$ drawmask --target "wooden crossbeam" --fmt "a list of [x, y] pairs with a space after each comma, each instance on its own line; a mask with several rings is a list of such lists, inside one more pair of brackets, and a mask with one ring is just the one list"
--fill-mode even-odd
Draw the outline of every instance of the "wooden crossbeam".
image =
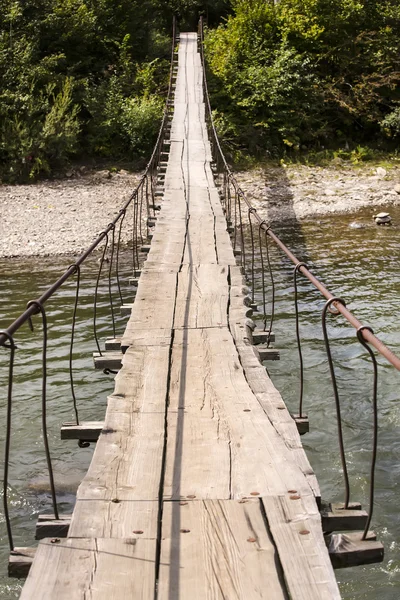
[[354, 503], [349, 503], [349, 506], [346, 510], [343, 503], [335, 503], [323, 505], [321, 510], [322, 526], [324, 532], [328, 533], [340, 531], [351, 531], [364, 530], [368, 517], [368, 513], [361, 509], [361, 504], [352, 502]]
[[56, 519], [54, 514], [45, 514], [39, 515], [36, 527], [35, 539], [40, 540], [47, 537], [50, 538], [56, 537], [63, 538], [67, 538], [72, 516], [71, 514], [65, 515], [59, 515], [59, 519]]
[[97, 441], [102, 430], [104, 426], [104, 421], [92, 421], [90, 422], [83, 422], [78, 425], [74, 423], [63, 423], [61, 430], [61, 440], [79, 440], [93, 442]]
[[107, 369], [114, 370], [118, 370], [121, 368], [123, 355], [122, 352], [108, 351], [101, 354], [97, 352], [93, 353], [94, 364], [96, 370], [102, 370]]
[[270, 335], [268, 331], [262, 331], [256, 330], [252, 332], [252, 344], [257, 345], [265, 343], [269, 340], [270, 342], [274, 342], [275, 340], [275, 333], [271, 332]]
[[327, 536], [327, 545], [332, 565], [335, 569], [345, 568], [383, 562], [384, 556], [384, 548], [381, 542], [377, 541], [375, 532], [369, 532], [367, 540], [362, 540], [362, 532], [355, 532], [343, 534], [341, 533], [336, 534], [332, 533]]
[[36, 548], [30, 547], [17, 547], [9, 554], [8, 571], [8, 576], [15, 578], [26, 578], [28, 575], [34, 559], [36, 551]]

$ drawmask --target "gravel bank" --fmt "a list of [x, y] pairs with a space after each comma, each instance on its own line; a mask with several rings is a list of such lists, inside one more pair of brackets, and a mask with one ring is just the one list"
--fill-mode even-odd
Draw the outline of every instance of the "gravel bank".
[[[111, 176], [107, 171], [84, 171], [69, 178], [30, 185], [12, 186], [0, 186], [0, 257], [33, 256], [44, 256], [68, 254], [77, 254], [83, 251], [114, 217], [137, 184], [141, 174], [122, 171]], [[366, 166], [360, 167], [311, 167], [291, 166], [271, 167], [238, 173], [237, 178], [253, 204], [267, 220], [287, 218], [301, 219], [320, 214], [355, 211], [365, 206], [390, 211], [391, 205], [400, 204], [400, 166], [388, 168]]]
[[87, 248], [95, 238], [113, 219], [138, 183], [141, 174], [134, 174], [124, 171], [111, 175], [106, 171], [94, 171], [60, 180], [42, 182], [37, 184], [12, 186], [0, 186], [0, 207], [1, 211], [0, 232], [0, 257], [32, 256], [36, 255], [44, 256], [80, 253]]
[[263, 169], [238, 173], [237, 178], [242, 188], [248, 196], [252, 203], [268, 221], [285, 218], [302, 219], [316, 215], [325, 215], [335, 213], [355, 212], [362, 207], [380, 208], [377, 212], [386, 210], [390, 213], [390, 207], [400, 203], [400, 167], [394, 164], [387, 168], [364, 165], [360, 167], [349, 166], [313, 167], [294, 165], [279, 167], [270, 166]]

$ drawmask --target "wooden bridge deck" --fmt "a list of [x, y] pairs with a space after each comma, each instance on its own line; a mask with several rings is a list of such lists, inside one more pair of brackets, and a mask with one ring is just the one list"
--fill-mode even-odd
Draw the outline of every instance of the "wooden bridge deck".
[[241, 270], [236, 264], [210, 164], [211, 156], [204, 116], [201, 64], [195, 34], [181, 34], [170, 154], [165, 179], [165, 193], [148, 257], [141, 274], [138, 291], [121, 346], [126, 349], [113, 394], [109, 397], [104, 429], [100, 435], [89, 471], [79, 488], [68, 539], [42, 540], [22, 593], [21, 599], [170, 599], [328, 599], [340, 597], [323, 536], [317, 502], [319, 495], [318, 485], [301, 444], [295, 424], [254, 351], [246, 324]]

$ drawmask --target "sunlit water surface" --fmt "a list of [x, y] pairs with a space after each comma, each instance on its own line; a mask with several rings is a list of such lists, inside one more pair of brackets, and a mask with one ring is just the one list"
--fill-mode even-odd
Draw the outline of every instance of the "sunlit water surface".
[[[390, 348], [400, 355], [400, 277], [399, 264], [400, 242], [400, 210], [391, 209], [395, 226], [385, 228], [374, 226], [369, 210], [349, 216], [337, 216], [274, 224], [274, 229], [335, 295], [342, 297], [362, 322], [369, 325]], [[25, 326], [15, 337], [18, 346], [15, 371], [12, 451], [10, 467], [10, 509], [16, 546], [34, 546], [34, 531], [38, 514], [52, 512], [41, 430], [41, 317], [34, 317], [34, 334]], [[379, 447], [373, 527], [386, 548], [383, 564], [337, 571], [343, 598], [347, 600], [397, 600], [400, 596], [400, 515], [397, 504], [400, 473], [400, 374], [379, 357]], [[317, 474], [324, 500], [335, 501], [343, 500], [343, 487], [333, 397], [322, 337], [321, 316], [324, 300], [301, 276], [298, 295], [305, 367], [305, 409], [310, 419], [311, 432], [302, 438], [311, 463]], [[73, 420], [73, 409], [69, 382], [68, 350], [75, 285], [73, 280], [65, 284], [54, 299], [46, 304], [49, 323], [48, 423], [50, 441], [61, 512], [72, 512], [76, 490], [88, 467], [94, 448], [79, 449], [76, 442], [60, 441], [60, 423]], [[367, 509], [372, 435], [371, 393], [372, 389], [372, 368], [366, 353], [356, 341], [355, 331], [340, 318], [329, 317], [329, 326], [343, 412], [344, 432], [353, 500], [360, 500]], [[113, 377], [94, 370], [92, 352], [96, 350], [93, 338], [93, 293], [98, 266], [97, 257], [83, 268], [74, 357], [74, 373], [81, 419], [100, 420], [104, 417], [107, 394], [113, 390]], [[273, 247], [271, 252], [277, 292], [275, 331], [277, 348], [281, 349], [281, 360], [267, 365], [271, 376], [292, 411], [296, 413], [298, 392], [298, 355], [295, 341], [293, 291], [293, 266]], [[70, 263], [72, 259], [38, 260], [0, 260], [0, 328], [5, 327], [24, 309], [28, 300], [39, 296]], [[3, 515], [1, 519], [0, 597], [7, 599], [18, 597], [22, 585], [7, 578], [8, 545]], [[100, 292], [99, 338], [112, 337], [108, 306], [108, 284], [104, 279]], [[1, 350], [0, 374], [2, 385], [0, 389], [1, 451], [4, 445], [4, 434], [8, 351]], [[131, 301], [129, 285], [124, 285], [123, 292], [125, 302]], [[257, 299], [261, 305], [259, 269], [256, 277]], [[348, 227], [354, 220], [366, 226], [359, 229]], [[118, 316], [117, 329], [122, 332], [125, 321]], [[129, 265], [122, 262], [122, 272], [128, 276]]]

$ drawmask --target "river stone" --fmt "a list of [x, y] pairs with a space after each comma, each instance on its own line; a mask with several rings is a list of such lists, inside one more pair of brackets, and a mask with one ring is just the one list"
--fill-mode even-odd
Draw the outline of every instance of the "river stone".
[[398, 185], [395, 185], [393, 189], [394, 189], [394, 191], [398, 194], [400, 194], [400, 184], [396, 184]]
[[386, 169], [385, 169], [382, 167], [378, 167], [376, 170], [376, 174], [381, 178], [385, 177], [387, 173]]

